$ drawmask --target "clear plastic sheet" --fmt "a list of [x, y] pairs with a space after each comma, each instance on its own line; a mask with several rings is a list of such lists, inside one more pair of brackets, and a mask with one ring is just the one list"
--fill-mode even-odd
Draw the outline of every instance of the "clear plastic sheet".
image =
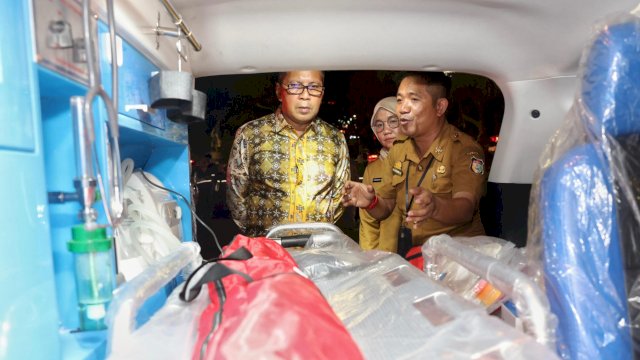
[[210, 302], [208, 292], [202, 291], [190, 304], [180, 300], [179, 296], [182, 286], [178, 286], [172, 291], [165, 304], [149, 321], [135, 331], [131, 333], [126, 342], [122, 342], [119, 346], [112, 348], [108, 358], [112, 360], [119, 359], [133, 359], [140, 358], [162, 360], [191, 359], [197, 338], [198, 332], [198, 325], [201, 314]]
[[115, 236], [119, 274], [127, 281], [132, 279], [147, 267], [177, 248], [182, 240], [182, 233], [180, 209], [168, 191], [152, 186], [144, 177], [155, 184], [162, 186], [161, 182], [149, 172], [133, 171], [134, 165], [133, 160], [125, 159], [122, 163], [124, 173], [123, 177], [125, 185], [124, 192], [124, 198], [127, 205], [127, 210], [120, 223], [115, 229]]
[[489, 358], [494, 359], [553, 359], [558, 358], [553, 351], [495, 317], [487, 315], [483, 307], [471, 303], [434, 281], [396, 254], [373, 250], [363, 251], [345, 234], [327, 233], [313, 235], [304, 250], [291, 250], [292, 254], [300, 267], [316, 284], [358, 344], [366, 359], [409, 359], [414, 358], [459, 359]]
[[[459, 295], [468, 300], [484, 306], [489, 314], [496, 309], [505, 298], [504, 294], [496, 288], [484, 278], [470, 271], [462, 264], [435, 250], [435, 242], [427, 241], [422, 248], [426, 274], [434, 280], [439, 281]], [[484, 236], [474, 237], [454, 237], [455, 241], [468, 248], [495, 259], [516, 270], [521, 270], [525, 264], [525, 257], [524, 248], [516, 248], [515, 244], [499, 238]]]
[[471, 297], [473, 302], [481, 302], [477, 297], [475, 289], [479, 281], [487, 286], [495, 292], [511, 300], [515, 305], [518, 317], [524, 325], [524, 331], [532, 336], [539, 342], [551, 348], [555, 348], [555, 327], [557, 323], [556, 317], [551, 313], [549, 304], [545, 295], [536, 283], [518, 269], [522, 268], [523, 249], [516, 249], [513, 245], [502, 239], [484, 236], [451, 238], [449, 235], [443, 234], [430, 238], [422, 247], [422, 252], [425, 259], [425, 272], [433, 279], [446, 278], [448, 274], [444, 272], [453, 269], [458, 277], [453, 281], [442, 281], [458, 294]]
[[640, 20], [630, 13], [611, 17], [597, 27], [581, 59], [578, 90], [573, 105], [562, 126], [556, 133], [543, 153], [535, 177], [530, 198], [528, 250], [531, 273], [540, 284], [544, 284], [553, 311], [558, 317], [558, 351], [563, 358], [580, 359], [584, 358], [631, 359], [639, 341], [630, 337], [638, 328], [638, 279], [640, 260], [640, 213], [638, 203], [640, 188], [638, 183], [640, 165]]
[[[133, 279], [121, 285], [115, 292], [107, 313], [106, 321], [108, 326], [107, 343], [107, 355], [111, 354], [111, 358], [131, 358], [126, 355], [135, 354], [134, 350], [139, 350], [139, 344], [148, 344], [157, 333], [159, 337], [172, 327], [184, 329], [192, 324], [197, 326], [197, 317], [190, 319], [189, 317], [196, 313], [197, 309], [183, 309], [187, 312], [175, 308], [176, 303], [173, 292], [165, 306], [144, 325], [136, 330], [136, 316], [138, 311], [148, 299], [182, 272], [183, 275], [189, 275], [202, 261], [200, 254], [200, 246], [196, 243], [188, 242], [182, 244], [174, 251], [148, 267], [141, 273]], [[172, 313], [179, 317], [168, 318], [167, 313]], [[148, 341], [139, 341], [143, 337]], [[161, 357], [145, 357], [157, 359]], [[149, 331], [154, 336], [149, 336]]]

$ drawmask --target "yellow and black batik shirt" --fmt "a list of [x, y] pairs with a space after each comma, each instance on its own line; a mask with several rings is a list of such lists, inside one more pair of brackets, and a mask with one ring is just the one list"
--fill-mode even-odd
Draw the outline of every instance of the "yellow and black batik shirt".
[[227, 169], [227, 204], [234, 220], [246, 236], [264, 236], [270, 227], [285, 223], [310, 222], [335, 222], [343, 212], [341, 201], [342, 192], [346, 181], [350, 179], [349, 157], [347, 144], [343, 134], [337, 129], [318, 118], [313, 121], [302, 135], [298, 136], [294, 129], [289, 125], [279, 111], [247, 123], [238, 129], [232, 146]]

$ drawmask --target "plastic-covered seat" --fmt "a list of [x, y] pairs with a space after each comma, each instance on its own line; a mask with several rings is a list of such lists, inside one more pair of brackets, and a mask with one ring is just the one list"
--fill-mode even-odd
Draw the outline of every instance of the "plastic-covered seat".
[[614, 18], [598, 28], [592, 41], [583, 54], [580, 75], [580, 85], [573, 107], [564, 124], [549, 144], [541, 160], [541, 169], [532, 188], [529, 247], [535, 247], [542, 261], [542, 273], [551, 308], [558, 318], [559, 324], [557, 329], [558, 351], [563, 358], [578, 359], [632, 359], [634, 352], [632, 329], [635, 323], [629, 309], [629, 292], [637, 275], [640, 218], [638, 210], [638, 169], [640, 122], [640, 18], [629, 15]]

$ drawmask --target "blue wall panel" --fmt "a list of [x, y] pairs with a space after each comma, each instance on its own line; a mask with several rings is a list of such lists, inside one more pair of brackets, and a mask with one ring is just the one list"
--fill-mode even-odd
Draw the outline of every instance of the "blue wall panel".
[[0, 274], [0, 285], [2, 292], [0, 299], [0, 359], [54, 359], [60, 356], [61, 350], [58, 332], [58, 318], [54, 279], [54, 271], [49, 233], [49, 220], [44, 171], [43, 151], [39, 115], [38, 92], [30, 50], [31, 46], [27, 1], [1, 1], [0, 6], [0, 127], [0, 227], [0, 263], [2, 267]]

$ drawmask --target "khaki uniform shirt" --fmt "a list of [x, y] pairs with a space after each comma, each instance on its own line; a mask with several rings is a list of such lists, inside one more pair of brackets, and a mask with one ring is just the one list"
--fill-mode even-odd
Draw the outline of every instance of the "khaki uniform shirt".
[[[396, 252], [397, 248], [397, 238], [402, 218], [400, 210], [396, 207], [389, 217], [381, 221], [374, 218], [364, 209], [359, 209], [360, 220], [359, 241], [361, 248], [365, 250], [375, 249], [392, 252]], [[385, 163], [383, 159], [389, 154], [383, 149], [378, 159], [367, 165], [364, 172], [363, 179], [363, 184], [372, 184], [377, 194], [383, 183], [383, 176]]]
[[406, 219], [405, 182], [409, 171], [408, 188], [415, 188], [431, 157], [434, 158], [426, 173], [421, 187], [431, 192], [436, 196], [450, 199], [456, 192], [470, 192], [474, 197], [476, 206], [472, 221], [458, 225], [445, 225], [433, 219], [428, 219], [419, 225], [418, 229], [412, 229], [413, 245], [421, 245], [431, 236], [444, 233], [454, 236], [469, 236], [484, 235], [484, 229], [482, 225], [478, 208], [480, 198], [486, 190], [486, 175], [484, 171], [484, 154], [480, 145], [467, 135], [446, 122], [443, 129], [424, 156], [420, 157], [413, 139], [406, 137], [402, 137], [395, 141], [387, 159], [383, 179], [384, 184], [376, 194], [383, 198], [395, 198], [397, 207], [402, 215], [402, 219]]

